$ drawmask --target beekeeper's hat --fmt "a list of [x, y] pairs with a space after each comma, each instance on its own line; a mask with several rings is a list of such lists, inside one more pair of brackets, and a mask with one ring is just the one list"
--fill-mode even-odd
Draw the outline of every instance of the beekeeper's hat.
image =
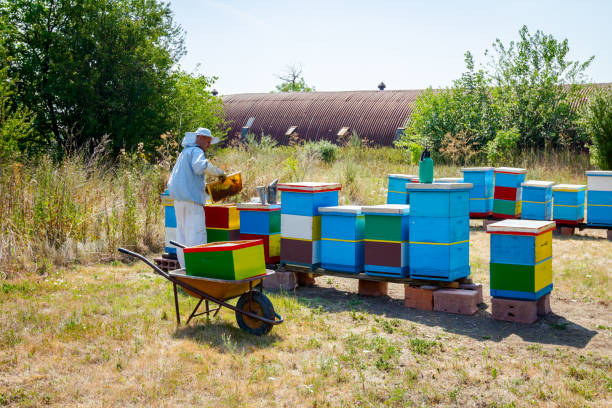
[[210, 137], [211, 139], [210, 145], [215, 144], [220, 142], [219, 138], [213, 136], [210, 130], [206, 128], [198, 128], [195, 133], [196, 137], [200, 135]]

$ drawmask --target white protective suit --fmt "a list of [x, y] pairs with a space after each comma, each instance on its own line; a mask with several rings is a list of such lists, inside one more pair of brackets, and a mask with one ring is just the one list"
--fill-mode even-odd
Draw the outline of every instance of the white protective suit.
[[[206, 181], [205, 174], [217, 176], [223, 175], [224, 171], [211, 164], [206, 158], [203, 150], [195, 144], [196, 136], [194, 132], [187, 132], [182, 143], [184, 148], [179, 157], [172, 171], [168, 184], [169, 195], [174, 199], [177, 227], [176, 238], [177, 242], [189, 246], [207, 243], [204, 208], [207, 198], [205, 189]], [[177, 247], [177, 255], [181, 268], [185, 267], [183, 250]]]

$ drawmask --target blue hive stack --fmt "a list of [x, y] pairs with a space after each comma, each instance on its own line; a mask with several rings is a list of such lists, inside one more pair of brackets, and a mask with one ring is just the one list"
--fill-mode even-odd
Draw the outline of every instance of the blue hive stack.
[[469, 168], [462, 168], [464, 182], [473, 184], [473, 188], [470, 191], [470, 218], [486, 218], [492, 214], [494, 189], [494, 167], [471, 167]]
[[501, 167], [494, 170], [495, 178], [493, 209], [492, 215], [496, 218], [502, 219], [513, 218], [520, 218], [521, 214], [522, 198], [521, 199], [522, 191], [521, 185], [525, 180], [526, 169], [518, 168]]
[[450, 281], [469, 276], [470, 272], [469, 259], [469, 193], [473, 186], [469, 183], [436, 183], [432, 184], [416, 184], [406, 186], [411, 196], [409, 237], [410, 245], [410, 278], [415, 279], [421, 279]]
[[559, 184], [552, 187], [553, 195], [553, 218], [558, 224], [565, 225], [576, 225], [584, 220], [585, 208], [584, 209], [587, 185]]
[[365, 216], [364, 267], [365, 273], [369, 275], [395, 277], [406, 277], [409, 273], [409, 249], [408, 238], [410, 205], [387, 204], [362, 208], [362, 212]]
[[364, 266], [364, 232], [365, 222], [360, 206], [333, 206], [329, 207], [320, 207], [321, 219], [321, 266], [326, 269], [354, 273], [362, 273]]
[[487, 225], [487, 232], [491, 234], [490, 251], [490, 272], [491, 296], [500, 298], [524, 300], [536, 300], [552, 291], [553, 286], [552, 281], [552, 231], [555, 227], [555, 221], [515, 220], [506, 220]]
[[160, 198], [163, 206], [164, 206], [165, 223], [165, 252], [172, 255], [177, 255], [176, 248], [168, 242], [171, 240], [176, 240], [176, 230], [177, 226], [176, 219], [174, 204], [174, 200], [170, 196], [168, 190], [165, 190], [164, 193], [160, 194]]
[[280, 260], [281, 264], [288, 264], [306, 266], [314, 269], [321, 265], [321, 218], [318, 208], [326, 206], [338, 206], [338, 192], [341, 188], [340, 184], [333, 183], [303, 182], [301, 183], [278, 183], [278, 189], [281, 193], [281, 249]]
[[281, 206], [277, 204], [263, 204], [255, 202], [238, 203], [237, 208], [239, 212], [240, 220], [240, 240], [252, 240], [259, 239], [263, 240], [265, 260], [266, 264], [274, 264], [280, 262], [280, 226], [281, 228], [280, 212]]
[[405, 188], [406, 184], [417, 176], [412, 175], [396, 174], [388, 174], [388, 183], [387, 204], [409, 204], [409, 196]]
[[522, 212], [521, 219], [542, 220], [552, 220], [552, 187], [555, 182], [547, 181], [528, 180], [528, 181], [522, 183]]
[[587, 198], [587, 221], [589, 225], [600, 226], [608, 226], [612, 227], [612, 171], [587, 171], [586, 174], [588, 179]]

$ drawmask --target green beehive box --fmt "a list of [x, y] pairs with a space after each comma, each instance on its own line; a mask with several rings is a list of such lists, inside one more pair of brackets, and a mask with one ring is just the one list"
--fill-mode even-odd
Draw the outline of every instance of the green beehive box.
[[186, 274], [190, 276], [197, 276], [209, 278], [228, 280], [240, 280], [266, 274], [263, 243], [261, 240], [241, 240], [243, 241], [218, 242], [189, 247], [184, 249]]

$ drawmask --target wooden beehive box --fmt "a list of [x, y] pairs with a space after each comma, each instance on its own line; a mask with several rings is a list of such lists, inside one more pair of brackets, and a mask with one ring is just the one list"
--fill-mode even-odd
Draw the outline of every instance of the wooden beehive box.
[[542, 220], [552, 220], [552, 188], [555, 182], [549, 181], [529, 180], [521, 184], [522, 190], [522, 210], [521, 219]]
[[360, 206], [333, 206], [329, 207], [320, 207], [319, 210], [321, 214], [321, 261], [322, 267], [326, 269], [354, 273], [359, 273], [363, 271], [364, 259], [364, 241], [365, 219]]
[[587, 184], [587, 220], [588, 224], [600, 226], [608, 226], [612, 227], [612, 171], [604, 171], [599, 170], [595, 171], [586, 171], [588, 181]]
[[264, 252], [263, 245], [261, 240], [243, 240], [245, 241], [218, 242], [189, 247], [184, 249], [186, 274], [192, 276], [197, 276], [217, 279], [230, 280], [238, 280], [266, 274], [264, 258]]

